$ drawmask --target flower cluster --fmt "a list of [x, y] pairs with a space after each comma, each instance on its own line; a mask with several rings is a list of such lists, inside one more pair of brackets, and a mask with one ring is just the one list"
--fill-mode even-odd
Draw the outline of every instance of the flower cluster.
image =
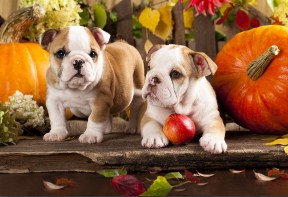
[[11, 115], [15, 116], [16, 121], [18, 122], [25, 127], [33, 127], [42, 126], [44, 123], [44, 110], [42, 106], [39, 107], [36, 102], [32, 98], [34, 97], [31, 95], [23, 95], [20, 91], [16, 91], [15, 94], [9, 97], [9, 101], [5, 102], [4, 106], [8, 108]]
[[188, 4], [186, 5], [185, 9], [187, 9], [194, 6], [195, 9], [197, 13], [196, 12], [196, 16], [200, 14], [206, 15], [206, 10], [209, 14], [214, 15], [215, 13], [216, 8], [220, 8], [223, 4], [228, 3], [231, 1], [229, 0], [190, 0]]
[[14, 116], [9, 114], [9, 109], [3, 106], [1, 102], [0, 103], [0, 145], [5, 145], [16, 142], [17, 141], [17, 137], [23, 133], [23, 131], [21, 128], [21, 124], [16, 121]]
[[288, 1], [286, 0], [279, 0], [275, 1], [277, 2], [276, 7], [275, 5], [273, 16], [275, 20], [276, 18], [276, 22], [278, 22], [278, 23], [283, 25], [288, 26]]
[[46, 30], [52, 28], [59, 28], [67, 26], [78, 25], [79, 25], [80, 19], [79, 13], [82, 12], [82, 11], [79, 4], [74, 0], [48, 0], [50, 1], [44, 0], [21, 0], [20, 3], [20, 8], [33, 6], [35, 2], [36, 3], [43, 7], [46, 11], [45, 17], [40, 21], [30, 27], [28, 34], [26, 35], [27, 39], [32, 40], [30, 41], [35, 41], [35, 38], [38, 38], [40, 34], [44, 32]]

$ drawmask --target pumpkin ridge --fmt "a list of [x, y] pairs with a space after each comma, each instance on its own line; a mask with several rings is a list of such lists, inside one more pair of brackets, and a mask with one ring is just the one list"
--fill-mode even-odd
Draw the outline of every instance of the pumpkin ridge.
[[38, 79], [37, 72], [38, 72], [37, 67], [34, 60], [35, 60], [33, 51], [32, 51], [33, 49], [29, 47], [27, 46], [29, 45], [24, 44], [23, 46], [25, 47], [28, 52], [29, 59], [31, 60], [30, 63], [31, 72], [32, 78], [34, 78], [35, 79], [34, 82], [33, 94], [33, 98], [37, 100], [39, 99], [39, 84], [38, 80], [35, 80]]

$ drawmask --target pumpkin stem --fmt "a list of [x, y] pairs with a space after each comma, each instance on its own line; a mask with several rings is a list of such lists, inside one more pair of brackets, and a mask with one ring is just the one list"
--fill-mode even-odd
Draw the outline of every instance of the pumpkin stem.
[[42, 8], [39, 4], [35, 4], [31, 7], [23, 8], [17, 10], [12, 14], [11, 14], [5, 22], [1, 25], [0, 30], [0, 44], [5, 43], [10, 43], [19, 42], [28, 28], [32, 25], [32, 23], [37, 21], [43, 18], [45, 14], [45, 11], [43, 7]]
[[247, 73], [250, 78], [255, 81], [262, 76], [271, 61], [275, 56], [279, 54], [280, 50], [279, 49], [276, 45], [273, 45], [260, 56], [250, 64], [247, 70]]

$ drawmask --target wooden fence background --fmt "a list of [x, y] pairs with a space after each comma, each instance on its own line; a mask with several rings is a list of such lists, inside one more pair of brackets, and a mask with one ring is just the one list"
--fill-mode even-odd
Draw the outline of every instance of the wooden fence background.
[[[173, 35], [173, 39], [172, 43], [176, 44], [185, 45], [194, 50], [203, 52], [207, 54], [210, 58], [214, 59], [219, 49], [218, 43], [216, 42], [215, 33], [215, 26], [210, 17], [201, 15], [194, 17], [194, 25], [195, 41], [185, 42], [185, 34], [183, 14], [183, 8], [182, 4], [178, 2], [173, 8], [172, 14], [174, 22]], [[113, 9], [117, 12], [117, 18], [118, 18], [116, 30], [118, 36], [125, 39], [129, 43], [137, 48], [144, 59], [145, 59], [146, 53], [144, 49], [144, 45], [148, 35], [150, 41], [154, 44], [164, 44], [164, 41], [157, 37], [153, 35], [150, 31], [143, 28], [143, 39], [134, 39], [132, 29], [133, 25], [132, 18], [133, 13], [132, 2], [136, 0], [112, 0], [108, 4], [116, 4]], [[12, 12], [12, 11], [16, 10], [19, 2], [19, 0], [0, 0], [0, 15], [6, 19]], [[265, 11], [266, 15], [270, 14], [267, 5], [266, 1], [262, 0], [258, 0], [257, 9], [260, 10]], [[230, 39], [234, 34], [240, 32], [235, 28], [231, 28], [224, 31], [228, 32], [227, 38]], [[99, 0], [88, 0], [94, 2]], [[104, 27], [107, 28], [109, 33], [109, 26]], [[146, 30], [148, 33], [147, 35]]]

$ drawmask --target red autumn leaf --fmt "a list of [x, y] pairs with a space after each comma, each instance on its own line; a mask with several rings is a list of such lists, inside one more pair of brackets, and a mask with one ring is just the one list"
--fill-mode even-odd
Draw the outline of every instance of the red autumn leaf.
[[60, 178], [56, 179], [56, 184], [58, 185], [62, 185], [66, 187], [75, 187], [76, 185], [76, 183], [72, 180], [74, 179], [66, 178]]
[[284, 179], [288, 180], [288, 173], [284, 171], [280, 171], [279, 169], [271, 169], [273, 170], [269, 170], [267, 173], [268, 176], [273, 177], [280, 177]]
[[245, 30], [249, 28], [250, 24], [250, 19], [247, 13], [244, 11], [240, 9], [239, 9], [236, 14], [235, 22], [236, 22], [237, 27], [241, 30]]
[[260, 22], [259, 21], [256, 17], [253, 17], [251, 20], [250, 24], [252, 28], [255, 28], [260, 26]]
[[115, 177], [112, 180], [112, 184], [115, 189], [122, 195], [131, 196], [138, 196], [146, 191], [142, 184], [135, 176], [129, 175], [120, 175]]
[[232, 7], [231, 7], [227, 9], [226, 8], [224, 15], [215, 23], [218, 25], [219, 25], [225, 22], [227, 18], [228, 17], [230, 12], [232, 9]]
[[187, 170], [184, 171], [185, 174], [184, 175], [186, 180], [191, 181], [193, 183], [200, 183], [200, 181], [199, 177], [195, 177], [192, 172], [191, 172]]

